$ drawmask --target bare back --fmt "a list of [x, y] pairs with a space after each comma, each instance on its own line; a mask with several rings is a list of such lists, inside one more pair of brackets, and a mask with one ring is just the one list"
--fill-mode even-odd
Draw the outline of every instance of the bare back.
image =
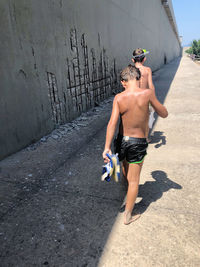
[[149, 112], [148, 114], [149, 97], [148, 90], [141, 89], [138, 87], [137, 89], [131, 90], [125, 90], [125, 91], [118, 95], [118, 102], [119, 110], [121, 118], [120, 130], [120, 134], [124, 136], [140, 137], [141, 138], [145, 137], [146, 125], [148, 124], [148, 120]]
[[[167, 109], [160, 103], [156, 97], [154, 90], [146, 90], [139, 88], [139, 81], [135, 78], [129, 80], [122, 84], [126, 90], [121, 93], [117, 94], [114, 98], [112, 112], [107, 126], [106, 137], [105, 149], [103, 153], [104, 157], [106, 157], [106, 153], [111, 153], [110, 147], [114, 136], [118, 121], [120, 115], [121, 119], [119, 133], [124, 136], [136, 137], [141, 138], [145, 138], [146, 128], [148, 121], [149, 111], [148, 113], [149, 102], [157, 113], [160, 116], [164, 118], [168, 116]], [[123, 82], [122, 76], [126, 74], [127, 69], [132, 67], [128, 66], [121, 75], [121, 80]], [[137, 75], [138, 73], [137, 71], [133, 74]], [[135, 77], [139, 78], [139, 75]]]
[[139, 87], [145, 89], [149, 89], [149, 85], [148, 81], [149, 77], [149, 68], [144, 66], [137, 66], [139, 69], [141, 73], [141, 77], [139, 83]]

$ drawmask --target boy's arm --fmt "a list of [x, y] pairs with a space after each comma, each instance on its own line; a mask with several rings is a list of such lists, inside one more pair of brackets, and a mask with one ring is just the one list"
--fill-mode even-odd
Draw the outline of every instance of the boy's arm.
[[152, 78], [152, 73], [151, 68], [148, 68], [148, 88], [152, 89], [154, 92], [155, 94], [155, 89]]
[[150, 92], [150, 99], [149, 99], [151, 104], [155, 110], [158, 115], [163, 118], [166, 118], [168, 116], [168, 112], [165, 106], [160, 103], [157, 98], [154, 91], [149, 90]]
[[120, 113], [119, 112], [118, 99], [117, 101], [118, 96], [116, 95], [113, 102], [113, 106], [111, 116], [107, 126], [106, 139], [104, 151], [102, 155], [105, 162], [109, 162], [109, 160], [107, 156], [106, 155], [107, 153], [111, 154], [111, 146], [112, 140], [114, 136]]

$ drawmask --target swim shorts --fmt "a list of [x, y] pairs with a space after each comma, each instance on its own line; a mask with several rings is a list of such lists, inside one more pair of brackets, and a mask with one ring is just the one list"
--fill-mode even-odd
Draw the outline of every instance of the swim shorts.
[[148, 144], [146, 140], [146, 138], [137, 138], [133, 137], [125, 136], [118, 135], [114, 142], [115, 153], [118, 153], [119, 161], [123, 161], [125, 158], [128, 163], [141, 163], [144, 159], [145, 155], [147, 154], [146, 150], [148, 146]]

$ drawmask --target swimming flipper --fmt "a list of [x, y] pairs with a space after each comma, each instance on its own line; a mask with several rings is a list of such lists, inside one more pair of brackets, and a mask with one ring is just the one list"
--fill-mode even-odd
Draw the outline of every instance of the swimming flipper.
[[107, 153], [106, 155], [110, 160], [107, 164], [103, 166], [102, 176], [101, 179], [102, 181], [106, 180], [108, 183], [111, 179], [111, 177], [117, 182], [119, 181], [120, 175], [120, 166], [118, 156], [119, 155], [115, 154], [111, 155]]
[[120, 178], [120, 166], [119, 159], [117, 154], [115, 154], [111, 156], [114, 168], [114, 172], [113, 170], [112, 176], [116, 183], [117, 182], [118, 182]]

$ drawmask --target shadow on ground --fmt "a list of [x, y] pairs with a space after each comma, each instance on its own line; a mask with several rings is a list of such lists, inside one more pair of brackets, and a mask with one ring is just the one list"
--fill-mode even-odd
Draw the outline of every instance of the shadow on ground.
[[[112, 181], [108, 183], [101, 181], [101, 174], [103, 162], [101, 156], [103, 148], [106, 128], [103, 128], [89, 143], [84, 145], [61, 166], [53, 172], [43, 177], [43, 182], [39, 184], [36, 191], [33, 184], [28, 183], [21, 185], [20, 192], [20, 203], [16, 204], [19, 196], [14, 195], [9, 199], [11, 208], [0, 219], [0, 258], [2, 266], [57, 266], [61, 267], [72, 266], [96, 266], [102, 253], [105, 244], [115, 222], [121, 204], [126, 193], [120, 183], [118, 184]], [[19, 187], [19, 183], [15, 185]]]
[[170, 179], [169, 179], [167, 175], [164, 171], [158, 170], [151, 172], [152, 178], [156, 180], [154, 181], [148, 181], [144, 183], [145, 184], [139, 186], [139, 192], [138, 197], [142, 197], [142, 200], [136, 204], [134, 209], [140, 213], [144, 213], [151, 203], [156, 201], [162, 197], [163, 193], [168, 191], [171, 189], [182, 189], [182, 186], [174, 182]]
[[[165, 100], [170, 89], [170, 86], [173, 80], [179, 66], [182, 57], [179, 57], [165, 65], [159, 70], [154, 73], [153, 78], [154, 86], [155, 84], [156, 95], [159, 100], [163, 105]], [[155, 120], [153, 126], [153, 127], [150, 131], [150, 135], [152, 133], [153, 129], [156, 122], [158, 118], [158, 116], [155, 112], [154, 114]]]
[[153, 147], [158, 148], [162, 146], [162, 145], [166, 145], [166, 135], [165, 137], [164, 132], [160, 131], [154, 131], [152, 135], [151, 133], [150, 142], [150, 144], [155, 144], [155, 146]]
[[170, 86], [173, 80], [180, 63], [181, 59], [181, 57], [179, 57], [165, 65], [153, 75], [153, 79], [156, 91], [156, 94], [158, 98], [161, 103], [164, 103], [166, 97], [170, 88]]
[[[126, 191], [123, 184], [100, 182], [101, 166], [103, 164], [101, 156], [105, 139], [106, 126], [100, 131], [75, 153], [61, 164], [58, 169], [47, 172], [41, 178], [37, 186], [37, 179], [34, 181], [31, 177], [26, 177], [20, 185], [12, 182], [12, 176], [9, 176], [10, 185], [5, 183], [5, 190], [9, 190], [11, 186], [15, 187], [12, 194], [4, 201], [6, 208], [6, 212], [2, 212], [3, 216], [0, 220], [0, 258], [2, 266], [60, 266], [97, 266], [99, 260], [110, 233], [114, 224], [125, 195]], [[163, 193], [172, 188], [181, 189], [181, 186], [175, 183], [168, 178], [166, 173], [160, 170], [157, 170], [151, 173], [155, 181], [146, 183], [140, 186], [139, 194], [142, 198], [141, 202], [136, 205], [142, 213], [146, 210], [151, 203], [161, 198]], [[160, 69], [155, 81], [158, 97], [162, 103], [167, 94], [180, 62], [179, 58]], [[161, 142], [158, 146], [163, 145], [167, 142], [162, 132], [154, 132], [152, 141], [156, 143]], [[20, 166], [15, 170], [21, 175]]]

